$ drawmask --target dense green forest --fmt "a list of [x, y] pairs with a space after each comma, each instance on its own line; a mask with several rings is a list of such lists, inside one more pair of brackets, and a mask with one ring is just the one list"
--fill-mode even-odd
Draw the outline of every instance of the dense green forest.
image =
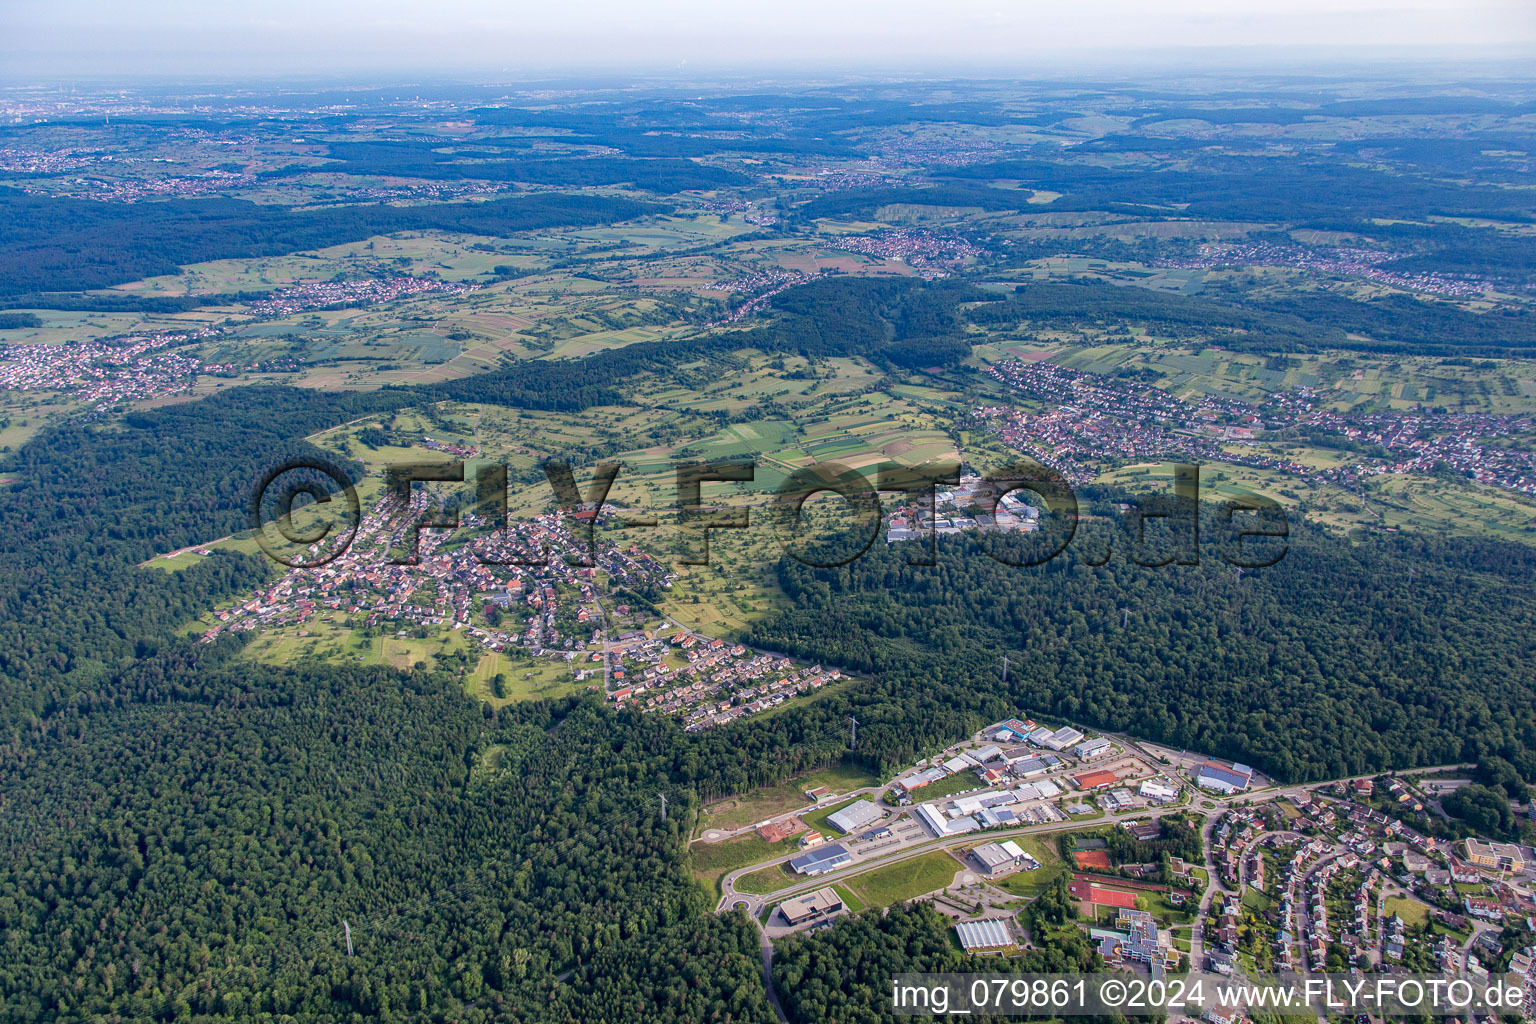
[[245, 505], [262, 470], [289, 457], [325, 455], [301, 437], [371, 411], [400, 407], [413, 397], [401, 391], [337, 395], [298, 388], [237, 388], [202, 401], [129, 414], [116, 424], [64, 425], [44, 432], [12, 456], [6, 499], [14, 513], [0, 519], [0, 730], [11, 732], [73, 699], [103, 699], [97, 686], [117, 668], [154, 649], [169, 631], [200, 614], [223, 595], [255, 585], [270, 570], [264, 560], [223, 553], [175, 574], [134, 568], [154, 555], [245, 529]]
[[35, 196], [0, 187], [0, 296], [102, 288], [151, 276], [177, 273], [183, 265], [224, 258], [276, 255], [335, 245], [397, 231], [430, 229], [496, 235], [559, 225], [591, 225], [627, 219], [666, 208], [616, 198], [583, 195], [541, 194], [483, 202], [403, 206], [377, 204], [296, 209], [232, 199], [186, 199], [124, 204]]
[[[1023, 186], [1060, 192], [1064, 195], [1050, 204], [1051, 210], [1137, 209], [1139, 214], [1242, 221], [1304, 223], [1320, 219], [1346, 217], [1358, 221], [1370, 218], [1422, 219], [1426, 214], [1486, 217], [1527, 221], [1534, 213], [1529, 199], [1494, 186], [1445, 181], [1340, 162], [1241, 156], [1209, 159], [1197, 169], [1135, 169], [1109, 168], [1083, 162], [1016, 160], [972, 164], [937, 172], [954, 181], [1012, 180]], [[883, 202], [921, 202], [911, 197]]]
[[1066, 329], [1088, 324], [1107, 326], [1136, 325], [1164, 337], [1215, 339], [1223, 348], [1268, 354], [1339, 349], [1424, 355], [1520, 357], [1536, 354], [1536, 319], [1523, 309], [1500, 309], [1474, 314], [1451, 304], [1398, 295], [1363, 302], [1325, 291], [1294, 292], [1278, 298], [1210, 299], [1088, 280], [1020, 285], [1008, 301], [972, 307], [965, 314], [970, 321], [996, 329]]
[[[785, 939], [773, 965], [774, 985], [793, 1024], [863, 1024], [867, 1022], [908, 1020], [891, 1011], [892, 976], [907, 972], [1011, 974], [1088, 972], [1102, 969], [1102, 963], [1081, 932], [1038, 935], [1040, 947], [1010, 958], [979, 958], [962, 953], [950, 943], [951, 921], [927, 904], [894, 907], [883, 917], [871, 914], [841, 918], [825, 931]], [[1018, 1019], [978, 1015], [967, 1019], [986, 1021]]]
[[[1276, 565], [1242, 574], [1213, 556], [1193, 566], [1143, 567], [1116, 556], [1099, 568], [1085, 564], [1077, 544], [1043, 566], [1016, 568], [977, 551], [973, 538], [941, 539], [937, 566], [908, 566], [902, 545], [881, 546], [846, 566], [817, 570], [785, 557], [778, 573], [793, 606], [753, 629], [754, 642], [878, 675], [879, 683], [859, 708], [861, 755], [890, 768], [926, 748], [959, 712], [993, 720], [1004, 707], [1051, 714], [1252, 763], [1283, 780], [1304, 780], [1502, 755], [1527, 778], [1536, 773], [1536, 704], [1526, 672], [1536, 654], [1536, 602], [1527, 585], [1536, 557], [1527, 545], [1427, 536], [1374, 537], [1356, 544], [1304, 524], [1292, 524], [1289, 551]], [[989, 537], [994, 553], [1011, 557], [1020, 541]], [[1004, 686], [997, 663], [1006, 652], [1014, 668]]]
[[[0, 992], [10, 1021], [76, 1019], [93, 1014], [238, 1021], [366, 1018], [391, 1021], [768, 1020], [754, 932], [743, 918], [717, 918], [683, 866], [683, 840], [693, 808], [686, 791], [674, 791], [670, 817], [659, 815], [655, 783], [666, 780], [671, 723], [613, 716], [591, 703], [528, 704], [500, 717], [484, 714], [451, 677], [332, 667], [284, 670], [230, 664], [226, 648], [148, 658], [110, 683], [116, 702], [61, 714], [55, 740], [11, 751], [0, 773], [7, 800], [4, 879], [0, 883]], [[347, 958], [342, 921], [351, 926], [355, 956]]]
[[475, 143], [466, 154], [457, 146], [452, 153], [443, 151], [440, 144], [399, 142], [359, 143], [333, 143], [329, 148], [334, 161], [317, 166], [295, 165], [269, 177], [316, 172], [361, 175], [387, 175], [432, 180], [470, 179], [519, 182], [564, 187], [579, 187], [627, 183], [644, 190], [666, 195], [686, 190], [704, 190], [747, 184], [750, 179], [744, 174], [675, 157], [642, 159], [599, 157], [564, 159], [486, 159], [513, 140], [498, 140], [487, 152], [484, 143]]

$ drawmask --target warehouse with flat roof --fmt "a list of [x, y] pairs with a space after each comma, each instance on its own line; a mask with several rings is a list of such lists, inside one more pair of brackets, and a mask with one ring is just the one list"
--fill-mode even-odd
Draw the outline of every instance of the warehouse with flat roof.
[[779, 910], [786, 923], [792, 926], [827, 917], [844, 909], [844, 902], [832, 887], [825, 887], [802, 897], [787, 901], [780, 906]]
[[849, 834], [859, 829], [864, 828], [883, 818], [883, 813], [878, 806], [869, 800], [863, 799], [852, 803], [826, 818], [827, 824], [845, 834]]
[[1194, 768], [1193, 779], [1200, 787], [1222, 793], [1242, 792], [1248, 788], [1252, 780], [1252, 769], [1245, 765], [1210, 760]]
[[832, 844], [818, 847], [789, 861], [789, 866], [797, 873], [810, 876], [821, 874], [835, 870], [852, 862], [851, 856], [842, 844]]

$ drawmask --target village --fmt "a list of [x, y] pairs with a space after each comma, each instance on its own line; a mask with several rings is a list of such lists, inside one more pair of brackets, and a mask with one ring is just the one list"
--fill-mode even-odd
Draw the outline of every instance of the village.
[[967, 260], [981, 255], [982, 249], [960, 237], [905, 229], [891, 229], [870, 234], [836, 236], [828, 243], [834, 248], [865, 255], [901, 261], [929, 276], [940, 276]]
[[1396, 288], [1458, 298], [1478, 297], [1501, 286], [1503, 282], [1491, 276], [1468, 276], [1429, 271], [1390, 270], [1390, 263], [1404, 258], [1404, 254], [1349, 246], [1317, 248], [1261, 241], [1238, 244], [1202, 244], [1194, 257], [1160, 261], [1159, 265], [1179, 268], [1208, 269], [1237, 266], [1280, 266], [1296, 268], [1319, 274], [1359, 277]]
[[435, 278], [385, 273], [381, 271], [375, 276], [352, 280], [308, 281], [274, 291], [269, 297], [249, 303], [248, 309], [252, 314], [263, 317], [282, 316], [314, 309], [360, 306], [392, 301], [399, 298], [430, 293], [454, 296], [468, 294], [476, 289], [473, 285], [445, 281]]
[[[591, 679], [614, 704], [676, 717], [688, 731], [699, 731], [770, 710], [844, 679], [843, 673], [712, 637], [661, 620], [658, 626], [617, 630], [618, 619], [636, 624], [657, 616], [606, 597], [613, 589], [634, 592], [669, 588], [675, 576], [661, 560], [639, 548], [599, 541], [589, 550], [576, 533], [594, 517], [590, 510], [536, 516], [496, 532], [473, 514], [462, 519], [468, 540], [444, 530], [415, 529], [433, 497], [419, 490], [406, 502], [387, 494], [366, 513], [356, 528], [333, 543], [346, 549], [315, 567], [295, 566], [259, 592], [213, 614], [215, 622], [202, 636], [208, 643], [227, 632], [272, 631], [317, 620], [355, 631], [411, 636], [420, 631], [458, 630], [487, 651], [519, 653], [565, 665], [577, 683]], [[426, 447], [466, 456], [474, 450], [427, 438]], [[325, 542], [309, 547], [307, 563], [323, 561]]]
[[[1270, 395], [1261, 406], [1209, 395], [1192, 404], [1152, 385], [1094, 375], [1042, 361], [1007, 360], [987, 369], [992, 377], [1047, 407], [1038, 411], [1009, 406], [983, 407], [973, 417], [991, 427], [1004, 442], [1057, 470], [1073, 483], [1090, 482], [1106, 464], [1169, 459], [1228, 463], [1346, 484], [1372, 475], [1446, 473], [1528, 494], [1536, 492], [1536, 455], [1497, 442], [1532, 429], [1530, 415], [1433, 412], [1339, 412], [1324, 407], [1315, 388], [1298, 388]], [[1312, 469], [1294, 460], [1269, 455], [1256, 448], [1265, 433], [1294, 429], [1339, 436], [1359, 448], [1382, 449], [1351, 464]]]
[[104, 415], [122, 403], [154, 399], [191, 390], [199, 375], [233, 370], [231, 366], [206, 364], [194, 355], [176, 349], [219, 335], [216, 328], [203, 328], [196, 331], [163, 333], [98, 340], [82, 340], [61, 344], [11, 344], [0, 348], [0, 390], [41, 391], [65, 394], [87, 404], [86, 420]]

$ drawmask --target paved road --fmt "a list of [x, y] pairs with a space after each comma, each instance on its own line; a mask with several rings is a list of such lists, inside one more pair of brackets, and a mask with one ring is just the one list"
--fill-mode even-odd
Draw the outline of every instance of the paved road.
[[772, 979], [772, 961], [774, 954], [774, 946], [760, 923], [754, 915], [753, 919], [758, 928], [760, 936], [760, 950], [766, 994], [770, 1004], [780, 1022], [787, 1024], [789, 1019], [780, 1002]]
[[[723, 896], [718, 906], [720, 910], [727, 909], [738, 901], [746, 901], [750, 906], [758, 908], [768, 904], [776, 904], [794, 896], [817, 889], [876, 867], [882, 868], [939, 850], [946, 850], [983, 841], [996, 841], [1024, 836], [1042, 835], [1077, 830], [1094, 822], [1069, 821], [1026, 826], [1010, 829], [993, 829], [983, 833], [970, 833], [946, 838], [932, 838], [904, 848], [893, 854], [856, 861], [844, 868], [799, 881], [769, 894], [751, 894], [737, 891], [733, 885], [741, 876], [784, 861], [798, 855], [799, 851], [732, 871], [722, 878]], [[1179, 812], [1183, 808], [1169, 808], [1144, 816], [1151, 819], [1158, 819], [1167, 814]]]
[[1192, 969], [1202, 969], [1205, 949], [1204, 938], [1205, 927], [1209, 919], [1209, 910], [1217, 895], [1229, 895], [1214, 860], [1213, 849], [1213, 833], [1220, 814], [1207, 812], [1205, 821], [1202, 827], [1202, 844], [1207, 881], [1206, 887], [1200, 898], [1198, 910], [1192, 925], [1190, 964]]

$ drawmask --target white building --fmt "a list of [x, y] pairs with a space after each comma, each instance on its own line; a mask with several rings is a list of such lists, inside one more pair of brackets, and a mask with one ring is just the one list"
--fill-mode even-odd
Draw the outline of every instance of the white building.
[[1062, 751], [1082, 741], [1084, 737], [1080, 731], [1070, 727], [1064, 727], [1049, 735], [1042, 744], [1053, 751]]
[[1073, 748], [1073, 752], [1081, 761], [1091, 761], [1110, 753], [1112, 747], [1110, 741], [1102, 736], [1084, 741]]
[[851, 804], [828, 817], [827, 823], [845, 834], [851, 833], [881, 819], [884, 815], [880, 808], [871, 801], [864, 799]]

